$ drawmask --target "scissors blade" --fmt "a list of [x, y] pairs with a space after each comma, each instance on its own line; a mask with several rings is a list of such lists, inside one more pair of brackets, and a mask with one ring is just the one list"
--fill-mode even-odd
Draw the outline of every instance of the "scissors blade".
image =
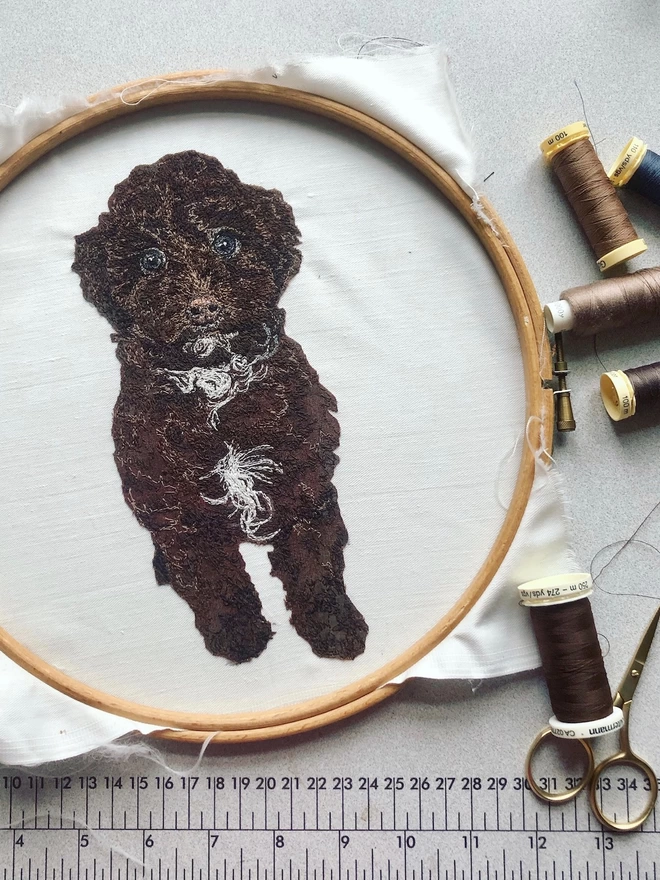
[[646, 662], [660, 619], [660, 609], [659, 607], [650, 622], [640, 642], [635, 655], [622, 681], [618, 692], [623, 703], [628, 702], [632, 699]]

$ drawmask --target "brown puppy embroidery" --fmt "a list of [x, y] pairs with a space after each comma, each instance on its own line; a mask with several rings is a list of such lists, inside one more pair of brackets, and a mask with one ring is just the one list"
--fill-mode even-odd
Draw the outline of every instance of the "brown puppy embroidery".
[[332, 481], [340, 435], [335, 397], [322, 386], [299, 345], [284, 333], [285, 313], [278, 305], [281, 294], [300, 266], [299, 234], [291, 208], [277, 191], [244, 184], [214, 158], [192, 151], [166, 156], [152, 165], [138, 166], [116, 187], [97, 226], [77, 237], [74, 269], [79, 275], [84, 296], [112, 324], [121, 370], [121, 390], [114, 410], [113, 439], [125, 499], [140, 523], [151, 532], [155, 548], [153, 564], [158, 584], [170, 584], [189, 605], [209, 652], [239, 663], [260, 655], [273, 634], [239, 551], [240, 542], [271, 543], [272, 573], [283, 582], [292, 625], [318, 656], [351, 659], [363, 652], [369, 627], [346, 593], [343, 577], [346, 533]]

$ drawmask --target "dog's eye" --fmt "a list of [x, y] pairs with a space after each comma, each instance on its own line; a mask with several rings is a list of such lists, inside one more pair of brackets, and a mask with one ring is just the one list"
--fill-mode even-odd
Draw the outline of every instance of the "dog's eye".
[[239, 252], [241, 245], [239, 240], [233, 233], [226, 231], [219, 231], [213, 237], [212, 242], [212, 246], [216, 253], [224, 259], [229, 259], [233, 257]]
[[166, 260], [164, 253], [157, 248], [152, 247], [145, 250], [141, 253], [139, 261], [141, 269], [144, 274], [151, 274], [157, 272], [165, 266]]

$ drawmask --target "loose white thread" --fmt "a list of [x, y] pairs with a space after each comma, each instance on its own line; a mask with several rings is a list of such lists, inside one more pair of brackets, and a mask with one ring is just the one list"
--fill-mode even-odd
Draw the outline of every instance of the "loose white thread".
[[204, 741], [194, 762], [191, 766], [178, 769], [169, 765], [164, 759], [164, 755], [158, 750], [144, 741], [129, 744], [119, 743], [113, 743], [103, 746], [91, 753], [90, 757], [94, 760], [106, 758], [110, 760], [125, 762], [130, 759], [137, 758], [142, 758], [150, 761], [169, 773], [182, 778], [193, 774], [200, 768], [202, 761], [209, 746], [219, 731], [213, 731], [208, 734]]
[[[133, 854], [114, 841], [111, 836], [96, 830], [74, 815], [61, 814], [57, 817], [62, 823], [60, 827], [82, 830], [105, 849], [119, 855], [140, 867], [145, 868], [146, 864], [138, 856]], [[33, 826], [24, 825], [25, 817], [12, 823], [7, 827], [11, 829], [29, 830], [32, 826], [35, 830], [39, 827], [38, 823], [42, 820], [52, 821], [55, 817], [51, 811], [47, 813], [37, 813], [32, 816]]]
[[[87, 773], [92, 763], [104, 759], [125, 762], [134, 758], [143, 758], [154, 763], [169, 773], [181, 777], [186, 777], [195, 773], [200, 768], [206, 750], [219, 731], [212, 731], [205, 739], [194, 763], [188, 768], [179, 769], [172, 767], [163, 760], [163, 755], [156, 749], [143, 742], [129, 744], [117, 743], [107, 744], [84, 756], [81, 762], [73, 765], [83, 772]], [[92, 827], [76, 816], [62, 813], [57, 815], [63, 826], [85, 831], [93, 839], [105, 848], [127, 859], [141, 867], [145, 867], [145, 863], [138, 856], [131, 853], [113, 840], [112, 836]], [[10, 824], [9, 828], [38, 828], [40, 819], [53, 821], [54, 813], [35, 814], [32, 818], [34, 825], [26, 826], [24, 817]], [[39, 776], [45, 778], [57, 778], [63, 775], [62, 764], [58, 764], [56, 773], [50, 773], [43, 768], [39, 768]], [[72, 765], [67, 763], [65, 766], [69, 769]]]
[[259, 531], [272, 519], [274, 509], [272, 501], [266, 493], [255, 487], [255, 483], [272, 484], [271, 474], [282, 473], [282, 467], [263, 453], [273, 448], [268, 445], [261, 445], [245, 451], [238, 451], [228, 442], [228, 452], [204, 479], [216, 476], [220, 477], [226, 491], [221, 498], [213, 498], [203, 495], [202, 499], [213, 505], [227, 504], [233, 508], [231, 515], [238, 515], [241, 528], [247, 537], [258, 543], [266, 543], [277, 534], [278, 530], [266, 535], [260, 535]]
[[[516, 455], [522, 436], [521, 433], [516, 436], [511, 452], [502, 459], [499, 465], [495, 487], [495, 498], [502, 510], [507, 511], [510, 505], [513, 490], [513, 486], [510, 474], [506, 471]], [[503, 499], [502, 494], [503, 485], [506, 485], [506, 500]]]
[[489, 216], [484, 208], [480, 195], [474, 187], [469, 186], [472, 196], [471, 205], [472, 209], [478, 218], [487, 226], [491, 229], [498, 239], [501, 237], [498, 229], [493, 219]]

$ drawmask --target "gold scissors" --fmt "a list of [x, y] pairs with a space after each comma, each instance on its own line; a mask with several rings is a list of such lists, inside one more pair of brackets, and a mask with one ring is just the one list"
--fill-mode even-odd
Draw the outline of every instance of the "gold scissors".
[[[619, 750], [595, 766], [593, 749], [587, 739], [577, 740], [586, 752], [588, 763], [587, 770], [578, 785], [564, 792], [555, 793], [541, 789], [532, 774], [532, 760], [543, 742], [553, 734], [550, 727], [543, 729], [533, 741], [528, 752], [525, 764], [526, 776], [532, 790], [542, 801], [558, 804], [570, 801], [588, 786], [591, 807], [598, 820], [607, 828], [616, 831], [632, 831], [641, 826], [653, 810], [658, 794], [658, 781], [652, 768], [630, 749], [628, 726], [631, 703], [652, 644], [660, 618], [660, 607], [653, 617], [643, 636], [635, 654], [613, 699], [613, 706], [623, 711], [623, 725], [619, 731]], [[632, 820], [619, 822], [606, 816], [599, 801], [600, 782], [604, 773], [616, 766], [627, 766], [635, 768], [646, 777], [645, 788], [648, 792], [648, 801], [642, 813]]]

